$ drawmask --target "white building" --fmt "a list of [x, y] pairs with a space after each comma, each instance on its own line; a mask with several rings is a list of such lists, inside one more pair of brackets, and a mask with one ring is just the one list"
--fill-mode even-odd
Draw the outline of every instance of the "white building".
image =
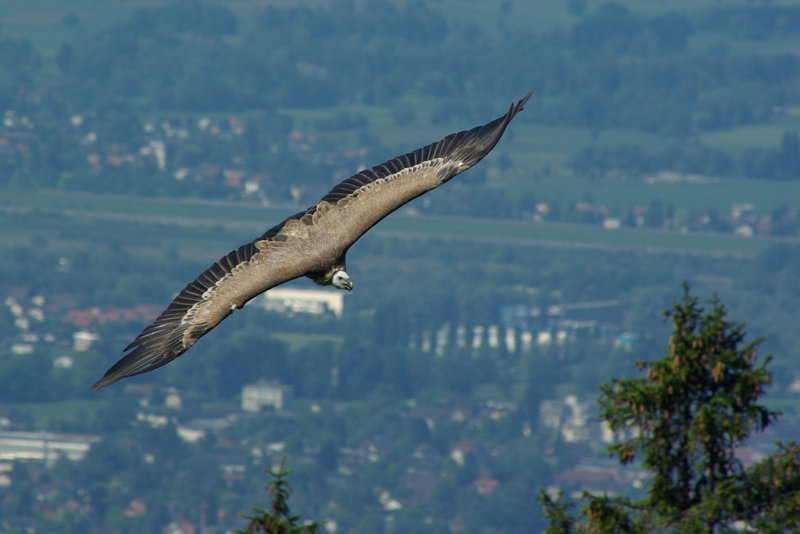
[[260, 411], [264, 406], [271, 406], [278, 411], [289, 409], [293, 398], [293, 387], [283, 385], [275, 381], [268, 381], [262, 378], [258, 382], [244, 386], [242, 390], [242, 410], [254, 412]]
[[99, 336], [97, 334], [86, 331], [78, 331], [73, 333], [73, 350], [81, 352], [89, 350], [92, 344], [98, 340], [99, 340]]
[[0, 431], [0, 461], [31, 460], [45, 461], [49, 464], [54, 462], [60, 457], [65, 457], [71, 460], [82, 460], [88, 452], [93, 443], [100, 441], [99, 436], [67, 434], [44, 432]]
[[285, 288], [277, 288], [267, 291], [260, 303], [265, 309], [282, 313], [301, 313], [322, 314], [326, 312], [331, 312], [337, 317], [341, 317], [343, 312], [343, 291], [337, 291]]

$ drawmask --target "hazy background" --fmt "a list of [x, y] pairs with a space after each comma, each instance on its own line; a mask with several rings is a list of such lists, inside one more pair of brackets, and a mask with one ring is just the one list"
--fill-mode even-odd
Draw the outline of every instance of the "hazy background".
[[[798, 435], [797, 314], [800, 214], [800, 2], [652, 1], [602, 2], [342, 1], [116, 2], [39, 0], [0, 3], [0, 337], [0, 526], [10, 532], [175, 532], [182, 527], [217, 532], [244, 526], [238, 515], [266, 502], [262, 469], [288, 454], [293, 510], [338, 532], [532, 532], [542, 527], [536, 496], [540, 487], [628, 492], [641, 488], [642, 472], [620, 470], [604, 453], [606, 435], [594, 418], [597, 386], [611, 377], [635, 375], [634, 361], [661, 356], [669, 329], [660, 316], [686, 280], [704, 300], [715, 292], [774, 358], [769, 405], [785, 413], [771, 434], [741, 452], [749, 460], [771, 450], [770, 440]], [[357, 287], [344, 301], [344, 315], [266, 311], [255, 300], [170, 366], [94, 394], [88, 388], [181, 287], [216, 259], [324, 195], [331, 186], [359, 170], [499, 116], [532, 88], [536, 93], [491, 154], [475, 168], [397, 212], [350, 249], [348, 269]], [[293, 404], [252, 414], [241, 409], [241, 388], [263, 377], [293, 389]], [[28, 453], [11, 444], [23, 432], [45, 432], [58, 437], [29, 434]], [[74, 434], [74, 460], [55, 444]]]

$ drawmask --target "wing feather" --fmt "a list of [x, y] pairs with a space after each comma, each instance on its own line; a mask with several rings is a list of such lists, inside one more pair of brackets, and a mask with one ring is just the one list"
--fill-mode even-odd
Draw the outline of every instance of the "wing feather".
[[334, 204], [350, 195], [355, 194], [361, 189], [378, 180], [385, 179], [389, 180], [416, 166], [424, 167], [426, 163], [442, 166], [451, 161], [458, 161], [460, 164], [458, 172], [447, 177], [449, 179], [479, 162], [497, 143], [512, 119], [521, 111], [533, 92], [511, 105], [508, 112], [503, 116], [482, 126], [451, 134], [438, 141], [392, 159], [370, 169], [361, 171], [335, 186], [322, 200]]
[[[201, 337], [231, 313], [252, 298], [272, 287], [322, 268], [330, 267], [329, 263], [343, 257], [350, 245], [381, 219], [410, 200], [442, 184], [475, 164], [491, 151], [515, 115], [521, 111], [532, 92], [510, 107], [504, 116], [482, 126], [449, 135], [436, 142], [355, 174], [337, 185], [315, 205], [286, 219], [255, 240], [232, 251], [213, 264], [185, 287], [155, 321], [144, 329], [125, 350], [126, 354], [92, 386], [98, 390], [122, 378], [147, 372], [167, 364], [185, 352]], [[318, 250], [314, 245], [325, 242], [325, 253]]]
[[484, 125], [449, 135], [440, 140], [371, 168], [359, 172], [335, 186], [321, 201], [329, 203], [332, 208], [326, 216], [326, 228], [335, 228], [336, 233], [330, 237], [338, 241], [337, 245], [344, 251], [375, 224], [401, 206], [424, 193], [441, 185], [460, 173], [475, 165], [492, 150], [513, 118], [521, 111], [533, 92], [509, 107], [507, 114]]
[[307, 267], [306, 262], [293, 256], [292, 251], [282, 247], [270, 246], [270, 241], [259, 238], [230, 252], [209, 267], [179, 293], [165, 310], [123, 350], [127, 353], [92, 386], [96, 391], [122, 378], [141, 374], [165, 365], [185, 352], [203, 335], [213, 328], [236, 308], [243, 306], [248, 300], [274, 286], [302, 275]]

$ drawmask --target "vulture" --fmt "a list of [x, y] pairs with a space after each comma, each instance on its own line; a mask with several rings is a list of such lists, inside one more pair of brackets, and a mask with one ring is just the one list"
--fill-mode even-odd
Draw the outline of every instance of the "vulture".
[[181, 290], [167, 308], [124, 349], [124, 356], [93, 385], [95, 392], [123, 378], [151, 371], [174, 360], [234, 311], [258, 295], [285, 282], [304, 276], [321, 285], [352, 291], [353, 283], [346, 271], [346, 254], [351, 245], [383, 218], [413, 199], [441, 185], [476, 164], [493, 149], [511, 120], [522, 110], [532, 92], [510, 107], [505, 115], [484, 125], [449, 135], [438, 141], [356, 174], [338, 184], [317, 203], [305, 210], [289, 217], [257, 238], [222, 257]]

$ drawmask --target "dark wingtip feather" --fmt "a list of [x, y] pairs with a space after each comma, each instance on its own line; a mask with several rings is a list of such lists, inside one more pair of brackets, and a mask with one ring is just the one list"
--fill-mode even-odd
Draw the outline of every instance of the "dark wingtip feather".
[[193, 307], [204, 300], [204, 293], [231, 273], [238, 264], [249, 261], [258, 249], [253, 243], [248, 243], [229, 253], [207, 269], [185, 287], [155, 321], [145, 328], [124, 350], [126, 354], [106, 372], [102, 378], [93, 384], [92, 388], [97, 391], [121, 379], [151, 371], [170, 362], [188, 350], [190, 344], [184, 347], [184, 336], [187, 332], [192, 342], [206, 333], [209, 329], [207, 323], [194, 321], [183, 323], [184, 319]]
[[524, 97], [509, 107], [509, 111], [503, 116], [487, 124], [453, 135], [460, 138], [457, 143], [461, 147], [452, 155], [454, 159], [460, 158], [466, 165], [470, 167], [476, 164], [492, 150], [503, 134], [507, 126], [516, 115], [523, 110], [525, 105], [532, 95], [533, 90]]
[[107, 370], [103, 377], [92, 385], [93, 391], [98, 391], [124, 377], [127, 376], [127, 369], [123, 369], [123, 367], [128, 367], [124, 364], [129, 362], [128, 356], [124, 357]]
[[138, 345], [133, 351], [124, 356], [107, 371], [102, 378], [92, 385], [93, 390], [97, 391], [123, 378], [129, 377], [151, 371], [168, 363], [186, 351], [184, 350], [177, 351], [171, 350], [165, 354], [161, 354], [161, 348], [153, 347], [151, 343], [143, 342], [139, 345], [134, 341], [134, 345]]
[[[338, 184], [321, 200], [334, 203], [348, 197], [364, 185], [433, 158], [442, 158], [461, 161], [464, 165], [461, 169], [448, 168], [448, 173], [440, 177], [444, 183], [459, 173], [474, 165], [490, 152], [499, 140], [511, 120], [520, 112], [533, 94], [533, 90], [524, 97], [511, 105], [508, 112], [503, 116], [487, 124], [448, 135], [440, 140], [371, 168], [361, 171]], [[282, 224], [269, 232], [277, 232]], [[301, 212], [293, 218], [299, 218], [305, 213]]]
[[107, 376], [109, 375], [104, 375], [103, 377], [92, 385], [92, 389], [96, 392], [118, 380], [118, 378], [114, 378]]

